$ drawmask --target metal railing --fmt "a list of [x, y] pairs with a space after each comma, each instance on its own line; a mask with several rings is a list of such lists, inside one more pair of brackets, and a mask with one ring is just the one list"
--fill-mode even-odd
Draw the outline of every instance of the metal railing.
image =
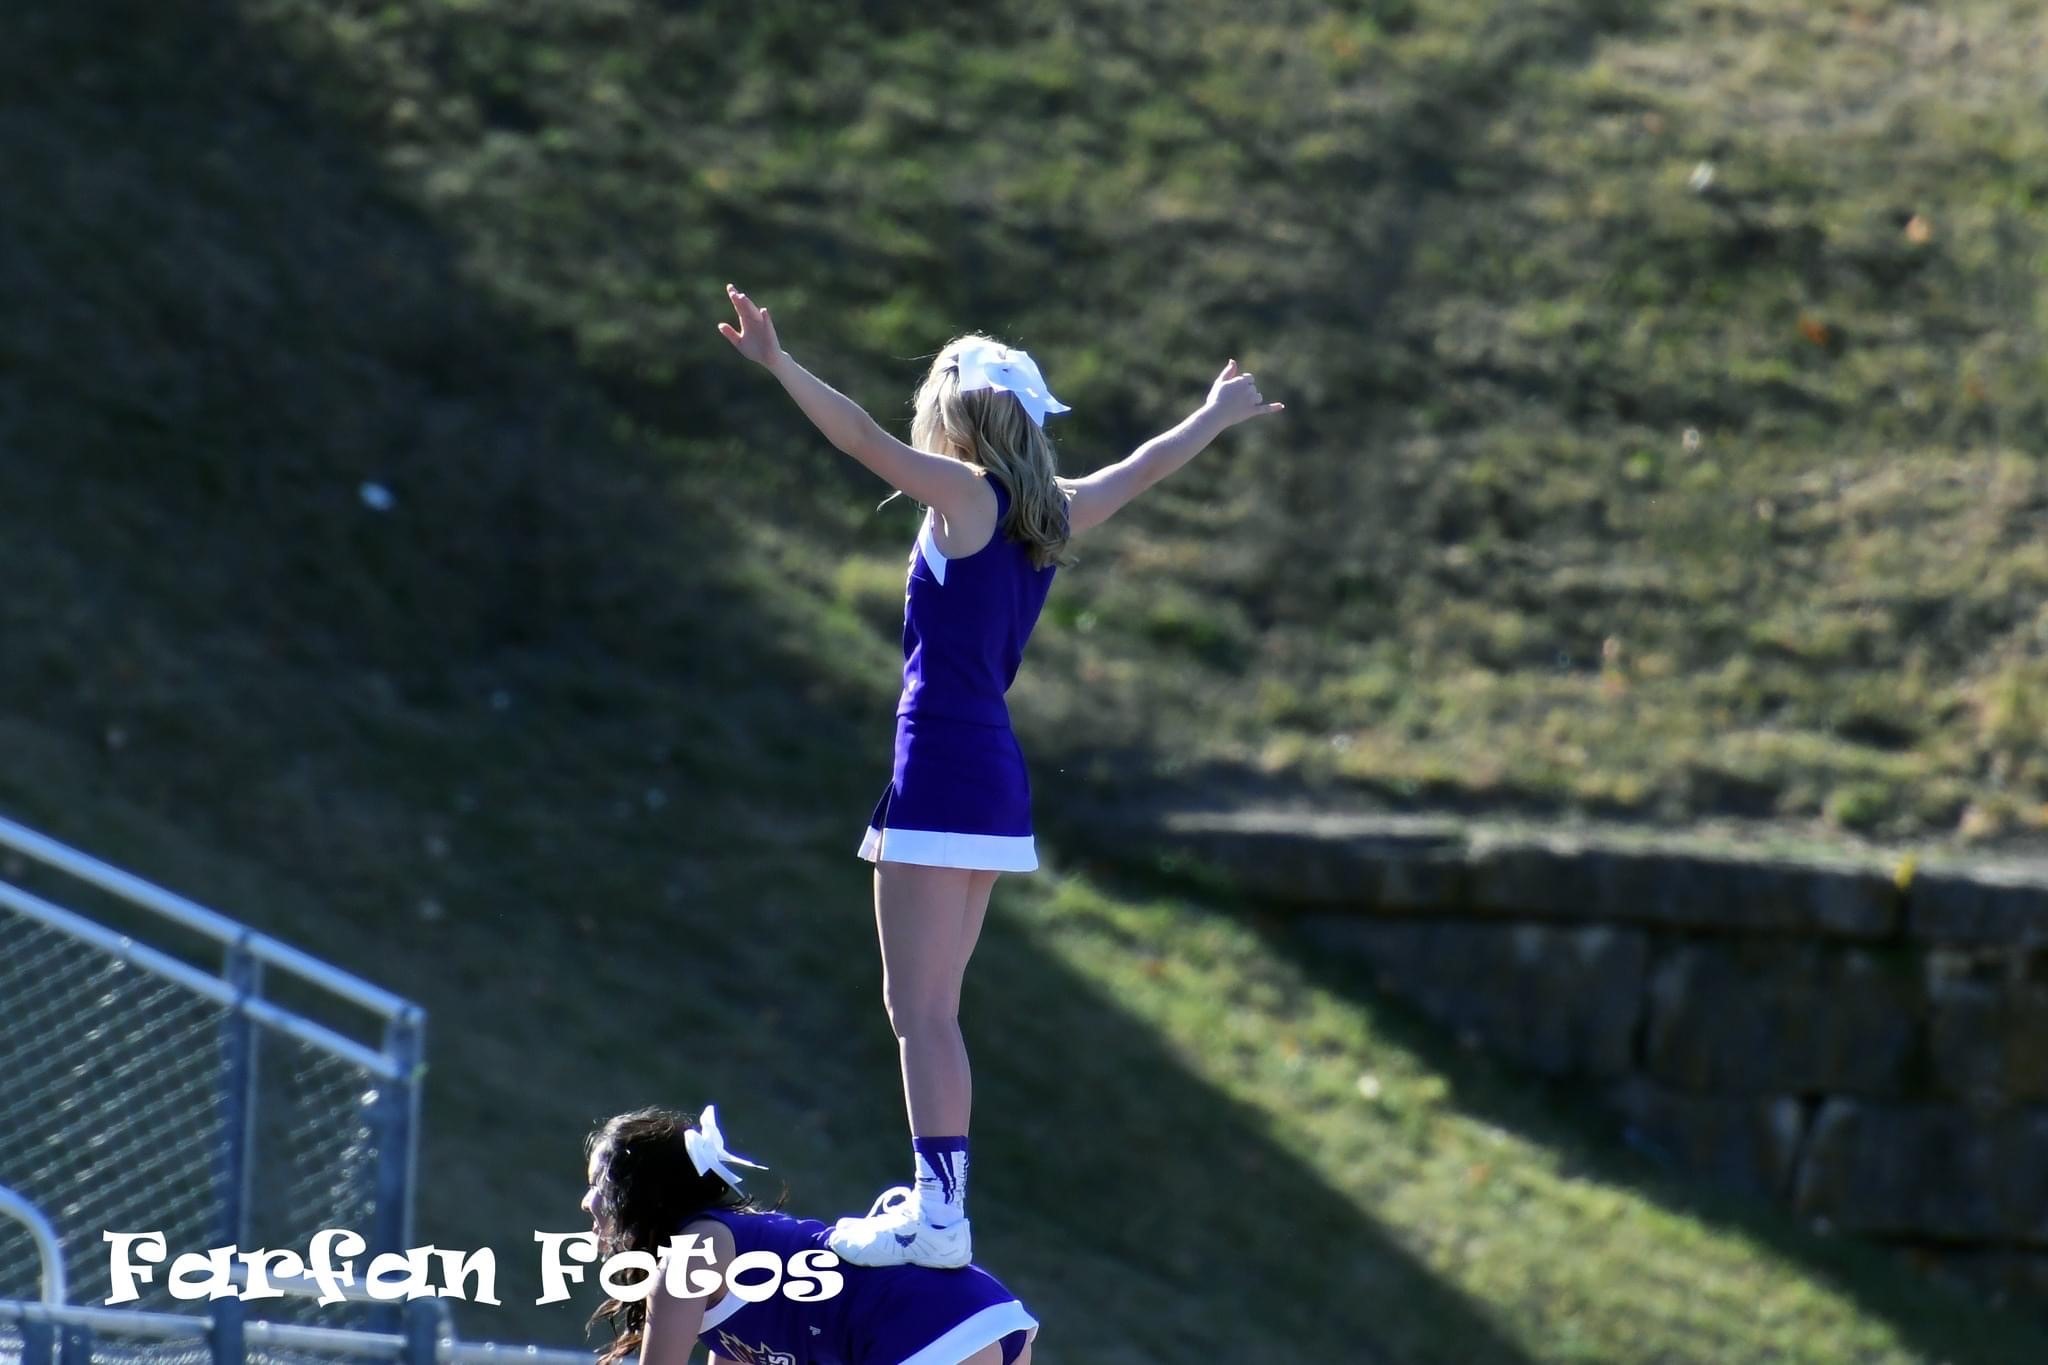
[[11, 1219], [28, 1230], [35, 1244], [40, 1268], [39, 1281], [41, 1300], [45, 1305], [56, 1306], [66, 1303], [67, 1291], [63, 1255], [54, 1227], [35, 1205], [13, 1190], [0, 1185], [0, 1215]]
[[367, 1331], [248, 1319], [242, 1300], [230, 1297], [210, 1302], [207, 1314], [197, 1315], [122, 1309], [56, 1306], [0, 1299], [0, 1359], [18, 1358], [25, 1365], [89, 1365], [96, 1361], [203, 1361], [210, 1365], [296, 1365], [307, 1360], [392, 1362], [396, 1365], [590, 1365], [592, 1354], [583, 1351], [460, 1341], [449, 1330], [440, 1301], [430, 1298], [415, 1299], [402, 1306], [402, 1330], [395, 1332]]
[[[127, 1361], [139, 1349], [152, 1360], [167, 1355], [202, 1358], [210, 1365], [295, 1365], [309, 1356], [393, 1362], [397, 1365], [591, 1365], [591, 1352], [458, 1340], [442, 1300], [426, 1296], [400, 1305], [400, 1330], [386, 1333], [249, 1319], [244, 1301], [234, 1297], [210, 1302], [205, 1316], [0, 1300], [0, 1360], [10, 1357], [6, 1335], [10, 1324], [18, 1338], [20, 1365], [86, 1365], [110, 1355]], [[356, 1303], [374, 1299], [362, 1284], [323, 1285], [311, 1277], [265, 1275], [266, 1286], [282, 1295], [309, 1298], [336, 1292]], [[239, 1267], [231, 1274], [238, 1290], [247, 1286], [246, 1268]], [[639, 1365], [634, 1354], [623, 1365]]]

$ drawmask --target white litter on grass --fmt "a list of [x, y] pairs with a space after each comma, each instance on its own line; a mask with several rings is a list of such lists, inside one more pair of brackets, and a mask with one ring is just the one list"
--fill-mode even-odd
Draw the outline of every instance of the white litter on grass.
[[381, 512], [388, 511], [395, 505], [395, 497], [387, 487], [374, 481], [366, 481], [359, 486], [359, 496], [364, 505], [372, 510]]
[[1695, 193], [1704, 193], [1714, 182], [1716, 167], [1710, 161], [1700, 161], [1694, 168], [1689, 178], [1689, 188]]

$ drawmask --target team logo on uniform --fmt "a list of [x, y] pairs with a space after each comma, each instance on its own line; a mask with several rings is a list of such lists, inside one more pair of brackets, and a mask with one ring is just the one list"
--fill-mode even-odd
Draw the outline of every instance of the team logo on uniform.
[[749, 1346], [736, 1339], [730, 1332], [720, 1330], [718, 1354], [736, 1365], [797, 1365], [796, 1357], [790, 1353], [773, 1350], [764, 1344], [758, 1347]]

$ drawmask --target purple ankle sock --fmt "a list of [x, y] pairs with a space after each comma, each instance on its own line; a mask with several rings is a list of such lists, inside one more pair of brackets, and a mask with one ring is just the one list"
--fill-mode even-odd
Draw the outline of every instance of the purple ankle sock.
[[968, 1156], [968, 1139], [964, 1136], [913, 1137], [916, 1189], [927, 1223], [936, 1228], [946, 1226], [965, 1217], [965, 1202]]

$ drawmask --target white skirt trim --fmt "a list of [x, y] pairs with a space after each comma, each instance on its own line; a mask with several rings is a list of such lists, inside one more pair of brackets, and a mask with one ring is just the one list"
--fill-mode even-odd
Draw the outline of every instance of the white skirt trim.
[[1039, 1325], [1018, 1300], [1013, 1300], [985, 1308], [957, 1325], [911, 1356], [904, 1359], [899, 1365], [955, 1365], [1014, 1331], [1032, 1329]]
[[1014, 872], [1035, 871], [1038, 866], [1034, 836], [1007, 836], [893, 828], [880, 830], [869, 826], [858, 851], [860, 857], [872, 862], [885, 861], [923, 865]]

